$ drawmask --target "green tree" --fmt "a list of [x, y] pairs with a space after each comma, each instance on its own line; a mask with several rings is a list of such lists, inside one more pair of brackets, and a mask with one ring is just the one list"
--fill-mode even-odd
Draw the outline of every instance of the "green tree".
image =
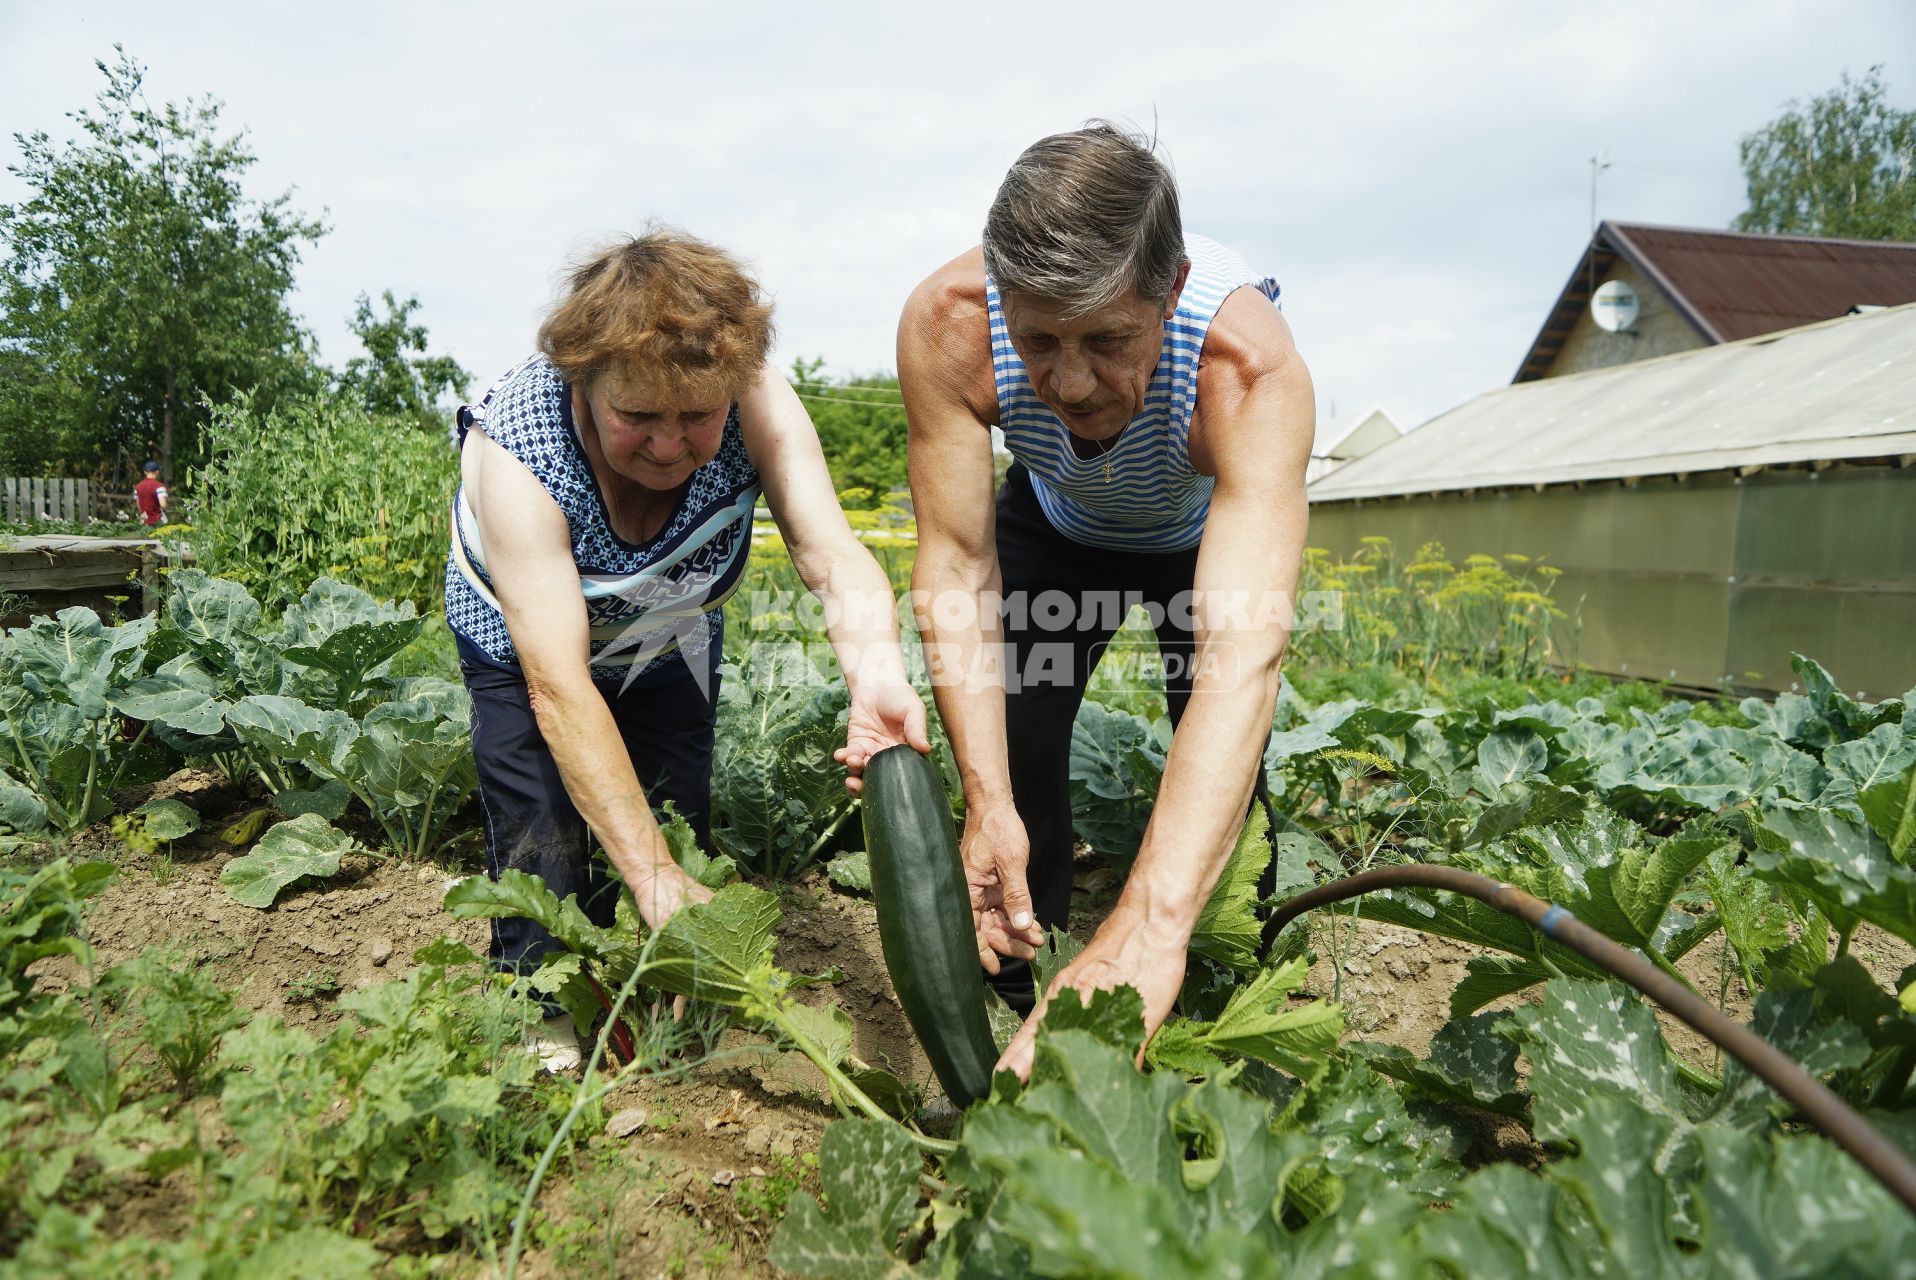
[[221, 136], [218, 101], [199, 98], [152, 108], [143, 92], [144, 67], [116, 46], [116, 63], [96, 62], [107, 83], [92, 110], [70, 113], [82, 136], [57, 145], [45, 132], [14, 136], [22, 157], [11, 169], [33, 193], [0, 214], [0, 419], [8, 423], [0, 463], [11, 469], [97, 471], [114, 452], [157, 453], [168, 477], [200, 456], [209, 402], [251, 388], [265, 405], [282, 395], [323, 385], [311, 342], [285, 303], [302, 245], [316, 242], [326, 228], [290, 209], [289, 194], [262, 201], [248, 198], [241, 182], [255, 158], [241, 135]]
[[1749, 208], [1733, 222], [1738, 230], [1822, 235], [1862, 239], [1916, 240], [1916, 111], [1900, 111], [1888, 105], [1879, 65], [1857, 82], [1845, 74], [1838, 88], [1805, 104], [1790, 102], [1784, 115], [1741, 141], [1741, 158], [1748, 184]]
[[337, 379], [337, 390], [359, 402], [372, 414], [408, 419], [437, 430], [444, 425], [437, 406], [442, 395], [464, 396], [471, 375], [450, 356], [427, 356], [428, 333], [426, 327], [412, 319], [420, 304], [416, 296], [399, 303], [390, 289], [382, 293], [384, 316], [376, 316], [369, 296], [360, 294], [350, 326], [367, 352], [348, 361]]
[[822, 372], [824, 361], [800, 359], [793, 362], [790, 378], [817, 428], [836, 490], [861, 489], [869, 491], [868, 506], [881, 505], [889, 491], [907, 486], [906, 448], [908, 428], [896, 377], [888, 374], [829, 380]]

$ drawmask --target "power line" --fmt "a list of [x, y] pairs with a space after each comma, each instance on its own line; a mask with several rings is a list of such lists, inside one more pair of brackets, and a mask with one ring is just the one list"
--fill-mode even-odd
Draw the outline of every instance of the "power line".
[[791, 385], [836, 390], [867, 390], [889, 392], [899, 392], [899, 387], [880, 383], [862, 384], [853, 382], [841, 383], [787, 379]]
[[863, 400], [839, 397], [821, 396], [804, 392], [794, 391], [801, 400], [872, 407], [903, 409], [903, 401], [873, 400]]
[[895, 404], [903, 403], [897, 392], [893, 392], [890, 397], [875, 397], [868, 399], [856, 396], [841, 395], [842, 388], [826, 388], [823, 392], [805, 389], [794, 383], [797, 394], [814, 396], [822, 394], [831, 398], [848, 400], [860, 403]]

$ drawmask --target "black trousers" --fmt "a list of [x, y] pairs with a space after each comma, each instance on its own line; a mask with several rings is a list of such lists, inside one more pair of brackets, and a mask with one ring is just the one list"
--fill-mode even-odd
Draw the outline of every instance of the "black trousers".
[[[536, 723], [523, 676], [481, 659], [461, 642], [461, 671], [472, 699], [471, 734], [485, 819], [488, 871], [496, 879], [507, 867], [538, 875], [561, 900], [575, 894], [589, 919], [602, 926], [612, 926], [622, 882], [592, 853], [590, 831], [567, 792], [554, 759]], [[702, 848], [710, 848], [710, 797], [718, 677], [714, 675], [709, 699], [687, 670], [682, 678], [630, 688], [600, 686], [639, 781], [656, 811], [669, 800], [695, 830]], [[523, 917], [493, 920], [490, 959], [495, 968], [530, 972], [557, 943], [544, 928]]]
[[[1001, 487], [996, 508], [996, 546], [1006, 603], [1002, 637], [1019, 678], [1008, 685], [1006, 700], [1008, 763], [1014, 802], [1031, 844], [1027, 875], [1038, 923], [1044, 928], [1067, 927], [1073, 881], [1073, 838], [1069, 777], [1073, 724], [1087, 685], [1129, 603], [1142, 604], [1161, 620], [1155, 628], [1169, 719], [1179, 724], [1191, 695], [1195, 636], [1171, 606], [1176, 597], [1193, 589], [1198, 550], [1163, 553], [1113, 551], [1081, 544], [1058, 532], [1043, 513], [1023, 464], [1013, 463]], [[986, 979], [1016, 1012], [1029, 1013], [1036, 996], [1028, 963], [1008, 958], [997, 976]], [[1262, 769], [1258, 769], [1253, 805], [1267, 798]], [[1059, 625], [1068, 602], [1070, 625]]]

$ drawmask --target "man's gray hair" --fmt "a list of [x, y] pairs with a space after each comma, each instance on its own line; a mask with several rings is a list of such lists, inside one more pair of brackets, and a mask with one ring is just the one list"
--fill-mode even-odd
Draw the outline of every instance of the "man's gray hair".
[[1154, 153], [1155, 141], [1104, 120], [1092, 120], [1079, 130], [1048, 136], [1026, 149], [1007, 173], [989, 210], [983, 234], [984, 263], [1000, 289], [1019, 292], [1061, 303], [1069, 316], [1081, 316], [1130, 294], [1158, 303], [1167, 299], [1186, 256], [1176, 184], [1166, 165]]

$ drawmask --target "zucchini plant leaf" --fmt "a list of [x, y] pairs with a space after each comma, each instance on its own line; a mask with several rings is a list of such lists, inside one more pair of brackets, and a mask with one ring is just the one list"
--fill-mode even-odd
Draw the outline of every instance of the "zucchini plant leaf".
[[1847, 1154], [1819, 1135], [1750, 1135], [1711, 1125], [1699, 1133], [1707, 1177], [1698, 1192], [1706, 1232], [1699, 1251], [1725, 1275], [1907, 1277], [1916, 1274], [1916, 1233], [1909, 1214]]
[[1299, 1090], [1277, 1122], [1279, 1131], [1306, 1136], [1326, 1172], [1333, 1178], [1346, 1178], [1366, 1170], [1416, 1195], [1443, 1200], [1463, 1174], [1455, 1158], [1462, 1148], [1455, 1135], [1428, 1124], [1408, 1109], [1398, 1091], [1359, 1057], [1338, 1057], [1314, 1084]]
[[[1870, 1046], [1861, 1029], [1851, 1023], [1825, 1016], [1813, 991], [1801, 988], [1787, 991], [1763, 991], [1757, 996], [1750, 1029], [1822, 1080], [1839, 1070], [1861, 1066], [1870, 1056]], [[1723, 1073], [1723, 1088], [1708, 1107], [1707, 1116], [1739, 1128], [1752, 1129], [1762, 1128], [1764, 1117], [1773, 1114], [1780, 1118], [1790, 1110], [1784, 1101], [1737, 1059], [1727, 1057]]]
[[1727, 844], [1709, 853], [1702, 867], [1703, 881], [1718, 915], [1726, 938], [1754, 991], [1760, 980], [1768, 981], [1768, 954], [1790, 946], [1790, 913], [1773, 886], [1742, 871], [1737, 864], [1738, 846]]
[[1054, 1033], [1069, 1030], [1082, 1031], [1107, 1044], [1114, 1045], [1135, 1055], [1144, 1042], [1143, 1000], [1135, 988], [1123, 986], [1112, 990], [1095, 990], [1088, 997], [1074, 988], [1064, 989], [1051, 996], [1046, 1004], [1041, 1026]]
[[769, 1256], [774, 1266], [801, 1276], [868, 1280], [905, 1274], [907, 1267], [896, 1259], [901, 1234], [917, 1215], [922, 1158], [907, 1136], [896, 1127], [872, 1120], [842, 1119], [832, 1123], [819, 1142], [819, 1175], [824, 1204], [808, 1193], [795, 1194], [773, 1238]]
[[[1550, 1166], [1550, 1179], [1576, 1191], [1603, 1229], [1605, 1254], [1619, 1274], [1650, 1280], [1678, 1280], [1693, 1273], [1676, 1241], [1678, 1204], [1667, 1181], [1674, 1171], [1679, 1182], [1690, 1169], [1673, 1169], [1671, 1152], [1684, 1125], [1682, 1118], [1646, 1108], [1625, 1094], [1598, 1089], [1582, 1102], [1575, 1114], [1576, 1153]], [[1539, 1084], [1539, 1107], [1546, 1093]]]
[[1420, 1060], [1400, 1046], [1368, 1044], [1360, 1048], [1374, 1070], [1403, 1082], [1425, 1096], [1441, 1102], [1471, 1106], [1511, 1116], [1521, 1116], [1527, 1107], [1527, 1094], [1519, 1087], [1516, 1063], [1519, 1055], [1516, 1043], [1495, 1030], [1506, 1013], [1483, 1013], [1449, 1020], [1432, 1039], [1428, 1058]]
[[[1714, 916], [1699, 919], [1671, 906], [1680, 888], [1711, 853], [1726, 846], [1726, 837], [1682, 836], [1659, 841], [1608, 808], [1593, 807], [1577, 822], [1521, 830], [1462, 861], [1467, 868], [1516, 885], [1546, 901], [1555, 903], [1614, 940], [1639, 949], [1658, 947], [1667, 958], [1689, 951], [1718, 926]], [[1469, 975], [1453, 994], [1450, 1011], [1458, 1017], [1545, 979], [1544, 956], [1566, 975], [1600, 978], [1603, 972], [1575, 952], [1545, 940], [1521, 921], [1473, 899], [1417, 890], [1395, 890], [1368, 896], [1364, 914], [1394, 924], [1451, 937], [1509, 954], [1474, 957], [1467, 964]]]
[[1588, 1112], [1603, 1099], [1615, 1099], [1632, 1108], [1645, 1126], [1663, 1124], [1688, 1130], [1690, 1121], [1684, 1093], [1651, 1008], [1620, 983], [1558, 979], [1547, 983], [1542, 1003], [1518, 1009], [1498, 1029], [1518, 1044], [1529, 1063], [1535, 1133], [1543, 1140], [1573, 1146], [1588, 1134]]
[[671, 802], [667, 802], [658, 818], [668, 847], [677, 865], [697, 882], [708, 888], [717, 889], [738, 879], [737, 865], [733, 859], [723, 854], [709, 855], [699, 845], [696, 833]]
[[1418, 1224], [1418, 1240], [1429, 1257], [1448, 1265], [1452, 1273], [1462, 1276], [1549, 1276], [1562, 1280], [1595, 1280], [1608, 1274], [1602, 1237], [1579, 1198], [1547, 1178], [1535, 1176], [1512, 1164], [1495, 1164], [1471, 1174], [1461, 1184], [1447, 1213], [1429, 1215]]
[[1593, 1099], [1602, 1094], [1619, 1094], [1643, 1113], [1687, 1122], [1687, 1114], [1654, 1012], [1621, 983], [1557, 979], [1546, 983], [1543, 1002], [1512, 1011], [1495, 1024], [1497, 1032], [1516, 1043], [1529, 1063], [1535, 1133], [1542, 1140], [1562, 1144], [1576, 1140], [1581, 1118]]
[[1750, 863], [1757, 876], [1801, 891], [1816, 901], [1838, 926], [1863, 919], [1916, 944], [1916, 870], [1891, 858], [1888, 845], [1871, 828], [1829, 809], [1774, 808], [1765, 810]]
[[665, 990], [755, 1013], [766, 1001], [775, 969], [773, 928], [779, 916], [775, 896], [748, 884], [733, 884], [717, 890], [709, 902], [680, 910], [660, 932], [641, 980]]
[[1041, 992], [1049, 989], [1051, 983], [1083, 949], [1083, 943], [1062, 929], [1052, 926], [1030, 962], [1036, 988]]
[[306, 1225], [278, 1234], [249, 1254], [248, 1265], [258, 1269], [257, 1274], [281, 1277], [285, 1280], [358, 1280], [375, 1275], [386, 1258], [372, 1243], [325, 1226]]
[[1239, 972], [1250, 972], [1256, 968], [1262, 926], [1256, 914], [1259, 882], [1274, 855], [1265, 806], [1254, 803], [1237, 839], [1225, 867], [1196, 923], [1189, 950]]
[[1266, 1062], [1308, 1082], [1321, 1076], [1341, 1037], [1344, 1024], [1340, 1008], [1323, 999], [1293, 1006], [1289, 998], [1302, 987], [1308, 975], [1308, 962], [1298, 958], [1262, 971], [1235, 990], [1215, 1020], [1209, 1023], [1183, 1023], [1185, 1036], [1196, 1048], [1214, 1055], [1230, 1055]]

